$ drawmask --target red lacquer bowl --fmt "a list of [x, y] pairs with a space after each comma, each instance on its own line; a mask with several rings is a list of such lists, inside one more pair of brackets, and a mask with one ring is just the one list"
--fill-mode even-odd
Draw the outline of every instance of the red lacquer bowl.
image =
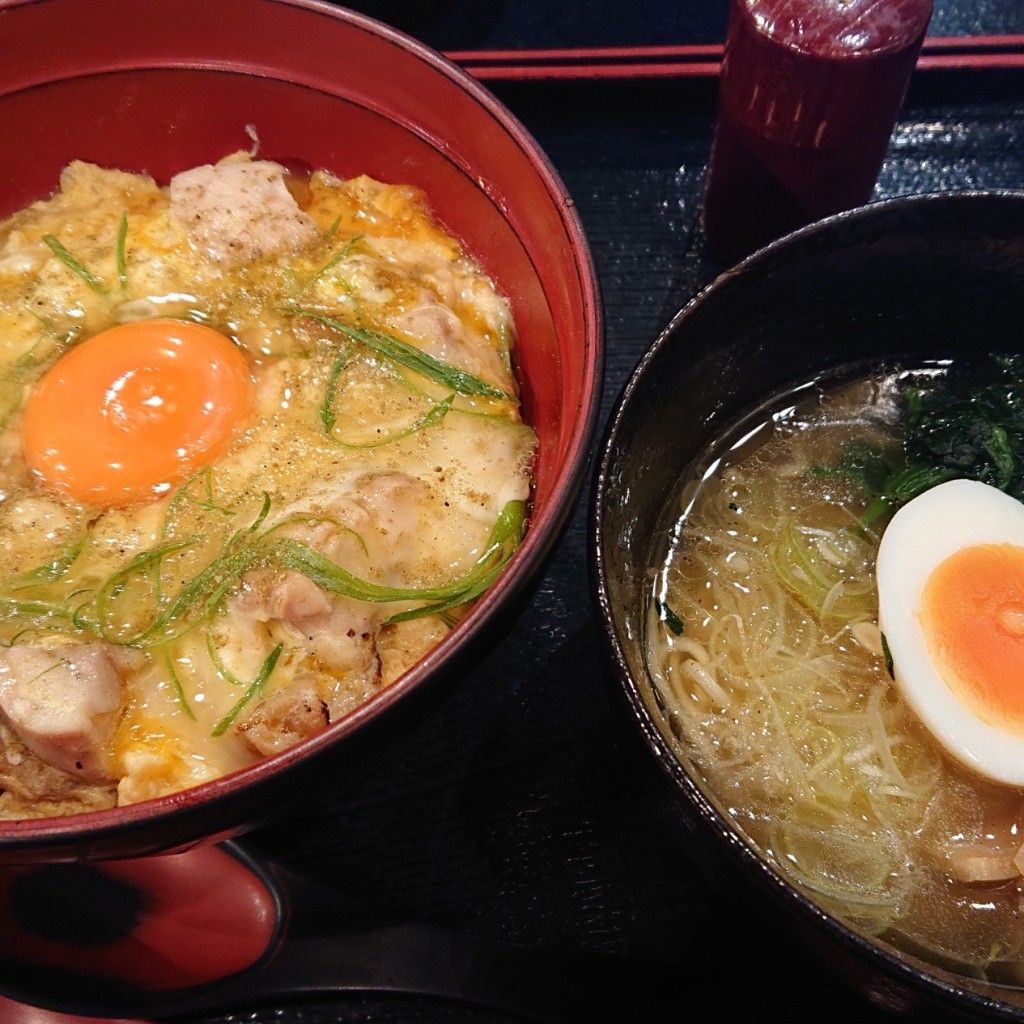
[[206, 838], [222, 838], [272, 817], [276, 799], [328, 753], [353, 747], [377, 724], [465, 666], [482, 639], [492, 639], [540, 570], [577, 497], [597, 419], [602, 363], [602, 328], [597, 281], [584, 234], [563, 184], [526, 130], [480, 85], [425, 46], [366, 17], [308, 0], [0, 0], [0, 174], [0, 217], [54, 191], [61, 168], [75, 158], [153, 175], [161, 183], [178, 171], [250, 146], [246, 125], [257, 129], [261, 156], [346, 176], [361, 174], [422, 186], [443, 222], [463, 241], [511, 300], [519, 334], [518, 363], [526, 416], [541, 438], [530, 529], [507, 571], [448, 640], [396, 683], [326, 732], [250, 769], [167, 798], [66, 819], [0, 823], [0, 862], [119, 857], [180, 848]]

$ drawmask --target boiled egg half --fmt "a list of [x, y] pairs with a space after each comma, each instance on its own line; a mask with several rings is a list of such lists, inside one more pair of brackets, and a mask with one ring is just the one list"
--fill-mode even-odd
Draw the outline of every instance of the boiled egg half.
[[877, 559], [879, 623], [892, 659], [895, 683], [932, 735], [950, 754], [972, 770], [998, 782], [1024, 785], [1024, 504], [994, 487], [972, 480], [953, 480], [932, 488], [899, 509], [883, 535]]

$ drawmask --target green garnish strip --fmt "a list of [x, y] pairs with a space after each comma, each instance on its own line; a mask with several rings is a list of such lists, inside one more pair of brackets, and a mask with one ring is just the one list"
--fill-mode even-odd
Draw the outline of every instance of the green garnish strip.
[[353, 450], [368, 450], [385, 446], [396, 442], [439, 424], [452, 409], [456, 394], [452, 393], [439, 401], [405, 381], [406, 385], [430, 405], [429, 410], [408, 426], [371, 442], [359, 443], [345, 441], [334, 435], [333, 431], [337, 421], [333, 408], [337, 397], [338, 383], [341, 374], [350, 361], [352, 351], [346, 347], [335, 360], [328, 380], [324, 398], [317, 415], [326, 438], [340, 447]]
[[394, 443], [437, 425], [442, 421], [452, 409], [452, 404], [456, 396], [453, 393], [441, 401], [433, 404], [425, 414], [408, 426], [391, 434], [370, 442], [360, 443], [344, 441], [329, 432], [327, 436], [331, 442], [342, 448], [357, 450], [368, 450], [385, 446]]
[[[180, 504], [187, 502], [204, 511], [226, 516], [234, 514], [231, 509], [217, 504], [214, 499], [212, 469], [207, 466], [200, 470], [182, 484], [171, 498], [165, 513], [160, 535], [166, 539], [170, 535], [169, 525]], [[205, 493], [202, 498], [197, 497], [190, 493], [193, 486], [199, 480], [203, 481]]]
[[46, 333], [50, 330], [49, 322], [26, 303], [26, 310], [43, 325], [43, 334], [28, 350], [17, 357], [3, 375], [3, 381], [0, 385], [0, 433], [6, 430], [14, 415], [22, 406], [27, 386], [50, 358], [52, 348], [66, 343], [69, 336], [65, 336], [63, 340], [56, 339]]
[[23, 601], [4, 597], [0, 597], [0, 618], [23, 618], [53, 620], [57, 620], [63, 623], [70, 622], [77, 625], [74, 613], [67, 608], [42, 601]]
[[188, 700], [183, 687], [177, 674], [174, 668], [172, 660], [169, 656], [166, 660], [168, 672], [172, 688], [174, 691], [176, 700], [181, 706], [186, 714], [190, 719], [195, 720], [195, 713]]
[[99, 589], [92, 603], [95, 611], [95, 623], [90, 623], [84, 617], [82, 608], [75, 614], [76, 625], [81, 628], [96, 632], [102, 639], [117, 643], [118, 639], [109, 635], [103, 624], [110, 599], [115, 598], [121, 593], [132, 576], [140, 572], [147, 572], [156, 565], [167, 555], [194, 546], [201, 538], [193, 537], [168, 543], [138, 554], [125, 566], [110, 576]]
[[386, 587], [357, 578], [318, 552], [299, 542], [285, 538], [276, 543], [274, 557], [285, 567], [301, 573], [324, 590], [370, 603], [389, 603], [405, 601], [439, 602], [416, 610], [418, 614], [430, 614], [465, 603], [483, 591], [479, 586], [482, 580], [490, 580], [493, 574], [503, 566], [517, 547], [524, 533], [526, 518], [526, 502], [510, 500], [499, 514], [483, 551], [472, 568], [462, 577], [446, 585], [432, 588], [402, 588]]
[[402, 611], [386, 621], [391, 623], [445, 612], [474, 600], [490, 586], [518, 547], [525, 531], [527, 506], [523, 500], [508, 501], [497, 518], [484, 550], [465, 575], [443, 586], [419, 588], [398, 588], [384, 586], [358, 578], [307, 545], [292, 539], [272, 536], [293, 519], [274, 525], [258, 537], [218, 557], [190, 581], [145, 627], [128, 636], [111, 623], [113, 601], [124, 592], [134, 574], [149, 574], [167, 555], [193, 547], [200, 538], [186, 538], [143, 552], [105, 580], [93, 596], [85, 599], [73, 610], [62, 605], [0, 597], [0, 616], [35, 620], [40, 624], [55, 620], [124, 647], [153, 648], [181, 638], [215, 614], [225, 598], [246, 571], [258, 564], [274, 564], [301, 573], [326, 591], [369, 603], [424, 602], [419, 607]]
[[218, 737], [223, 735], [252, 698], [259, 698], [268, 679], [276, 666], [283, 649], [283, 644], [279, 643], [266, 658], [257, 676], [246, 691], [229, 711], [216, 725], [212, 731], [211, 736]]
[[116, 244], [116, 263], [119, 283], [122, 291], [126, 291], [128, 282], [127, 273], [126, 244], [128, 228], [127, 214], [123, 212], [119, 223]]
[[654, 601], [659, 620], [663, 622], [670, 631], [677, 636], [682, 635], [685, 629], [683, 621], [673, 609], [666, 603], [656, 597]]
[[[361, 240], [362, 236], [355, 236], [347, 241], [343, 247], [322, 267], [310, 278], [306, 286], [307, 288], [330, 271], [338, 264], [347, 258], [356, 244]], [[332, 238], [340, 222], [340, 216], [331, 226], [327, 238]]]
[[14, 591], [55, 583], [64, 575], [75, 561], [85, 545], [85, 538], [82, 537], [65, 546], [57, 557], [53, 560], [19, 574], [11, 578], [8, 583], [8, 589]]
[[378, 330], [358, 328], [313, 310], [299, 308], [285, 310], [291, 315], [308, 317], [370, 348], [374, 351], [460, 394], [468, 396], [496, 398], [512, 402], [518, 401], [514, 396], [407, 343], [398, 338]]
[[108, 295], [108, 289], [103, 279], [91, 272], [52, 234], [42, 235], [42, 240], [66, 267], [82, 279], [92, 290], [101, 295]]
[[338, 230], [340, 226], [342, 218], [340, 214], [335, 217], [335, 219], [329, 226], [324, 233], [324, 237], [325, 241], [331, 241]]
[[324, 400], [319, 411], [319, 417], [324, 433], [330, 437], [336, 422], [336, 417], [333, 411], [337, 390], [339, 377], [349, 361], [352, 351], [346, 347], [339, 355], [334, 363], [329, 377]]
[[221, 656], [214, 642], [211, 634], [207, 631], [206, 638], [206, 647], [208, 656], [217, 674], [234, 686], [239, 686], [243, 685], [243, 681], [236, 676], [228, 667]]
[[818, 615], [822, 614], [829, 596], [837, 585], [841, 585], [840, 596], [830, 608], [828, 614], [837, 620], [849, 620], [869, 610], [872, 595], [874, 591], [873, 577], [856, 578], [838, 569], [831, 577], [826, 573], [827, 563], [811, 546], [791, 519], [780, 532], [778, 538], [770, 547], [769, 554], [772, 566], [781, 583], [801, 600], [805, 606]]

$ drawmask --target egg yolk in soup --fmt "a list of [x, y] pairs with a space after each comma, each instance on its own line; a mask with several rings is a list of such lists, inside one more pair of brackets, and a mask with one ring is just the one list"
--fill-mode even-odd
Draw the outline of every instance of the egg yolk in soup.
[[129, 805], [209, 782], [317, 737], [396, 681], [445, 640], [511, 560], [527, 528], [537, 436], [523, 420], [513, 359], [517, 339], [509, 301], [414, 186], [316, 171], [299, 179], [275, 162], [236, 152], [213, 164], [183, 170], [164, 186], [145, 176], [74, 161], [61, 174], [59, 191], [0, 222], [0, 818], [45, 817]]
[[253, 401], [247, 363], [239, 348], [221, 333], [196, 323], [153, 318], [104, 330], [69, 351], [50, 369], [30, 395], [25, 407], [24, 444], [26, 461], [46, 485], [82, 503], [106, 506], [125, 504], [164, 493], [220, 453], [247, 421]]
[[1007, 543], [965, 547], [942, 562], [931, 575], [924, 590], [922, 609], [923, 627], [934, 659], [944, 667], [944, 679], [978, 715], [1011, 732], [1024, 733], [1024, 549]]

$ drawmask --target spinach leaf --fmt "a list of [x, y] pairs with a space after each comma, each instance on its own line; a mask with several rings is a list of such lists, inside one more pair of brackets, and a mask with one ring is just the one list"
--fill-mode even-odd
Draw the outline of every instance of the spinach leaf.
[[918, 495], [944, 481], [956, 478], [980, 480], [1024, 501], [1024, 356], [1016, 354], [993, 354], [985, 361], [968, 367], [953, 366], [950, 371], [925, 384], [911, 382], [901, 391], [905, 436], [901, 448], [890, 450], [859, 444], [850, 445], [833, 465], [813, 467], [812, 473], [819, 476], [838, 475], [853, 481], [869, 499], [860, 522], [866, 527], [888, 515]]

